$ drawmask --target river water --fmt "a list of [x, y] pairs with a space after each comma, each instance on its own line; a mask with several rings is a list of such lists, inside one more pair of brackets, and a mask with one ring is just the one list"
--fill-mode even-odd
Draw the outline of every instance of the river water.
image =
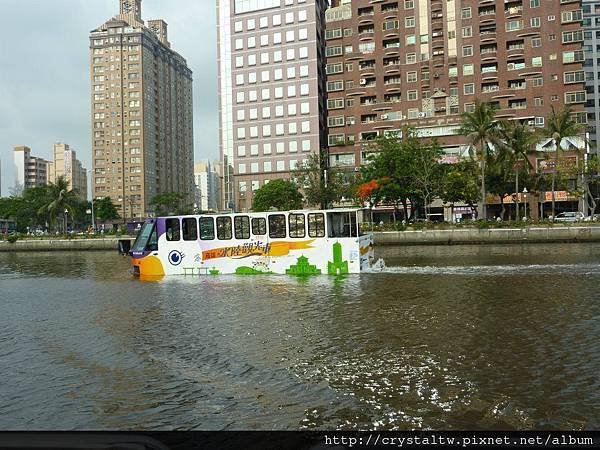
[[237, 277], [233, 276], [173, 278], [157, 282], [141, 282], [130, 277], [128, 260], [113, 253], [0, 254], [0, 429], [141, 429], [199, 429], [600, 429], [600, 244], [384, 248], [378, 250], [390, 267], [382, 272], [336, 279], [327, 276], [302, 279], [281, 276]]

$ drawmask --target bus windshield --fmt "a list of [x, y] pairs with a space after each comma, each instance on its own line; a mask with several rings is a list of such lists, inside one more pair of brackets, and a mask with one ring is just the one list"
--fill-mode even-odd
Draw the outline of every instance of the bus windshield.
[[138, 235], [136, 239], [132, 248], [132, 252], [155, 251], [157, 246], [156, 231], [155, 223], [151, 222], [146, 222], [143, 226]]

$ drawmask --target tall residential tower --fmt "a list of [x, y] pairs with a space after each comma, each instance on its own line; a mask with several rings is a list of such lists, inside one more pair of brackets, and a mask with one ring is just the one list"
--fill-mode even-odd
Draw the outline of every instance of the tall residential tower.
[[324, 18], [327, 0], [217, 0], [220, 119], [220, 153], [223, 164], [223, 204], [225, 208], [243, 211], [251, 208], [253, 192], [270, 180], [291, 177], [290, 173], [312, 153], [316, 153], [326, 147], [324, 52], [323, 40]]
[[192, 202], [194, 189], [193, 162], [192, 73], [183, 57], [173, 50], [168, 40], [167, 25], [163, 20], [149, 20], [147, 27], [141, 17], [141, 0], [120, 0], [120, 13], [93, 31], [90, 36], [91, 58], [93, 158], [94, 173], [92, 194], [94, 198], [110, 196], [124, 218], [141, 218], [153, 213], [150, 203], [158, 193], [176, 192], [187, 194]]
[[329, 147], [331, 164], [352, 168], [364, 163], [369, 141], [381, 134], [408, 126], [416, 127], [421, 136], [437, 137], [451, 159], [469, 154], [465, 138], [455, 134], [461, 119], [460, 114], [473, 108], [476, 99], [496, 104], [498, 118], [523, 121], [540, 128], [552, 109], [569, 103], [582, 123], [587, 119], [584, 110], [586, 93], [584, 84], [582, 10], [578, 0], [383, 0], [333, 0], [327, 15], [326, 37]]

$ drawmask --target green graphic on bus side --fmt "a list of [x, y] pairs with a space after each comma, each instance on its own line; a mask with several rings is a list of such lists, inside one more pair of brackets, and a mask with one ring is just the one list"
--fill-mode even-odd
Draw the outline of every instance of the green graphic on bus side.
[[297, 261], [295, 265], [290, 266], [290, 268], [286, 270], [286, 274], [291, 275], [300, 276], [321, 275], [321, 270], [314, 265], [310, 264], [308, 259], [304, 256], [300, 256]]
[[333, 262], [328, 262], [328, 275], [334, 275], [349, 274], [348, 261], [343, 261], [342, 254], [342, 245], [337, 241], [333, 246]]

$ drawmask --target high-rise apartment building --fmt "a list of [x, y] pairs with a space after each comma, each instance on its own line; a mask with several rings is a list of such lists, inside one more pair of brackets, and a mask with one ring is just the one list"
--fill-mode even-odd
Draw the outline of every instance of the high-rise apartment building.
[[334, 0], [326, 14], [328, 141], [331, 165], [356, 167], [364, 162], [368, 142], [381, 134], [408, 126], [416, 127], [421, 136], [436, 137], [450, 157], [466, 156], [468, 149], [464, 137], [456, 135], [461, 113], [471, 110], [476, 99], [496, 104], [498, 118], [523, 121], [541, 128], [552, 108], [570, 104], [581, 122], [586, 120], [584, 109], [586, 100], [581, 3], [577, 1], [513, 0], [387, 0], [376, 2], [368, 0]]
[[92, 139], [94, 176], [92, 194], [95, 198], [109, 196], [119, 207], [123, 218], [140, 218], [153, 213], [150, 203], [156, 194], [171, 192], [185, 193], [193, 202], [193, 150], [192, 73], [183, 57], [171, 49], [167, 33], [167, 24], [161, 20], [149, 20], [147, 27], [141, 17], [141, 0], [120, 0], [120, 13], [93, 31], [90, 36], [92, 97]]
[[79, 197], [83, 200], [87, 200], [87, 170], [83, 167], [81, 163], [77, 158], [76, 151], [70, 148], [69, 144], [61, 143], [55, 143], [53, 149], [53, 162], [48, 162], [48, 181], [53, 183], [61, 176], [65, 178], [68, 183], [69, 189], [76, 191]]
[[15, 192], [19, 193], [24, 190], [35, 187], [43, 186], [48, 183], [48, 168], [49, 162], [42, 158], [36, 157], [31, 155], [31, 149], [26, 146], [18, 146], [14, 148], [14, 155], [15, 183], [14, 188]]
[[290, 173], [312, 153], [317, 153], [326, 146], [325, 135], [324, 51], [323, 37], [326, 0], [217, 0], [220, 119], [220, 153], [223, 164], [223, 206], [228, 209], [245, 210], [251, 207], [253, 192], [270, 179], [290, 178]]
[[586, 109], [588, 113], [588, 126], [590, 146], [591, 151], [600, 154], [600, 143], [597, 136], [600, 132], [600, 24], [600, 1], [596, 0], [582, 0], [584, 35], [584, 47], [585, 55], [584, 66], [587, 96]]
[[218, 211], [219, 178], [214, 168], [208, 161], [204, 163], [200, 163], [195, 165], [194, 173], [196, 193], [195, 206], [201, 211]]

